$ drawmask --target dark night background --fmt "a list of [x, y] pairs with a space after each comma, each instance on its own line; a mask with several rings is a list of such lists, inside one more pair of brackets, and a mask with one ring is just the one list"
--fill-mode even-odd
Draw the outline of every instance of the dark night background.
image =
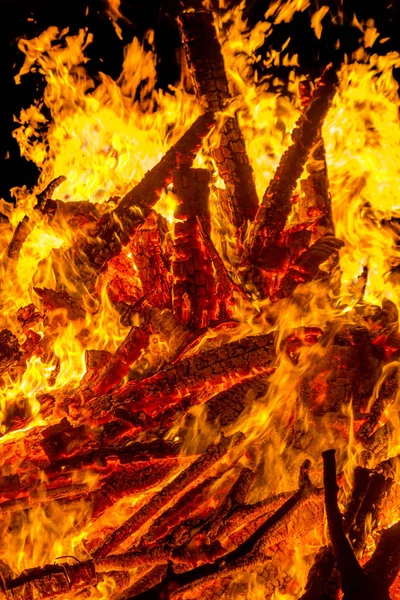
[[[12, 138], [13, 114], [18, 115], [21, 108], [29, 106], [35, 98], [41, 98], [43, 82], [39, 75], [23, 76], [21, 85], [15, 86], [13, 78], [22, 63], [23, 57], [18, 51], [16, 43], [19, 37], [33, 38], [52, 24], [62, 28], [69, 27], [72, 34], [85, 26], [94, 34], [94, 40], [86, 52], [90, 57], [88, 68], [90, 75], [102, 71], [115, 78], [120, 74], [123, 56], [123, 47], [131, 41], [134, 36], [141, 38], [149, 28], [155, 29], [155, 43], [158, 56], [158, 86], [165, 88], [179, 79], [179, 69], [176, 59], [176, 49], [181, 45], [175, 19], [180, 9], [180, 0], [122, 0], [120, 9], [128, 20], [120, 23], [124, 37], [122, 41], [117, 37], [113, 26], [106, 14], [103, 0], [1, 0], [2, 17], [0, 21], [1, 72], [3, 106], [0, 119], [1, 160], [0, 187], [0, 196], [9, 199], [9, 188], [21, 185], [33, 186], [38, 174], [35, 166], [20, 157], [17, 142]], [[301, 70], [315, 77], [325, 65], [332, 61], [340, 63], [345, 53], [349, 54], [359, 46], [360, 31], [351, 25], [354, 13], [360, 22], [373, 17], [381, 38], [391, 38], [385, 44], [376, 43], [371, 51], [383, 54], [391, 50], [400, 50], [400, 0], [311, 0], [311, 6], [306, 12], [296, 14], [291, 23], [275, 26], [273, 34], [268, 40], [268, 45], [280, 49], [287, 38], [291, 38], [288, 50], [299, 55]], [[332, 14], [344, 13], [344, 25], [339, 25], [339, 19], [331, 19], [329, 15], [324, 19], [322, 37], [319, 41], [310, 27], [310, 15], [323, 5], [329, 5]], [[245, 13], [250, 25], [262, 20], [271, 0], [247, 0]], [[240, 4], [239, 0], [230, 0], [231, 5]], [[396, 72], [396, 77], [400, 82], [400, 74]], [[336, 48], [339, 38], [340, 48]]]

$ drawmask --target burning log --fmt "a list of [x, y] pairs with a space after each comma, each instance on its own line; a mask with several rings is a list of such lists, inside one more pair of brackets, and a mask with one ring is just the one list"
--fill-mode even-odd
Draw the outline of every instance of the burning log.
[[291, 296], [293, 292], [299, 283], [306, 283], [316, 278], [319, 273], [319, 266], [333, 256], [338, 253], [338, 250], [344, 246], [344, 242], [332, 236], [325, 236], [320, 238], [309, 248], [290, 266], [288, 271], [280, 283], [277, 293], [278, 298]]
[[[351, 495], [346, 508], [343, 519], [343, 530], [350, 540], [353, 550], [360, 555], [367, 536], [367, 520], [374, 528], [377, 524], [377, 520], [383, 498], [387, 494], [392, 481], [381, 474], [362, 467], [356, 467], [354, 474], [354, 483]], [[320, 549], [316, 556], [307, 581], [306, 590], [300, 600], [321, 600], [325, 598], [324, 594], [330, 594], [329, 598], [336, 598], [340, 589], [340, 579], [337, 572], [335, 556], [331, 546], [325, 546]]]
[[148, 545], [150, 546], [158, 540], [165, 537], [172, 529], [187, 519], [190, 514], [198, 508], [203, 502], [213, 485], [219, 479], [216, 477], [209, 477], [201, 483], [188, 491], [169, 509], [162, 513], [158, 518], [154, 520], [146, 535], [141, 539], [141, 545]]
[[[364, 545], [367, 535], [366, 527], [367, 519], [373, 530], [376, 526], [378, 521], [378, 516], [383, 498], [387, 494], [392, 481], [388, 481], [384, 475], [366, 470], [368, 479], [363, 496], [356, 513], [352, 516], [348, 515], [346, 510], [344, 522], [345, 529], [348, 533], [354, 552], [359, 554]], [[359, 477], [365, 481], [365, 475]], [[357, 481], [354, 489], [357, 490]]]
[[189, 571], [171, 576], [158, 585], [144, 593], [136, 596], [136, 600], [153, 600], [157, 598], [162, 598], [168, 589], [177, 590], [171, 594], [173, 598], [191, 598], [196, 591], [218, 579], [222, 579], [238, 571], [253, 568], [256, 564], [268, 560], [265, 551], [273, 535], [282, 525], [302, 504], [309, 496], [318, 492], [311, 484], [307, 476], [305, 476], [304, 485], [293, 495], [244, 542], [232, 551], [220, 558], [216, 557], [214, 564], [200, 566]]
[[17, 226], [15, 230], [12, 238], [7, 249], [7, 256], [13, 260], [17, 260], [23, 245], [26, 239], [31, 232], [33, 227], [28, 216], [25, 215], [22, 220]]
[[373, 581], [378, 590], [378, 597], [384, 600], [389, 597], [389, 590], [394, 581], [397, 576], [400, 569], [400, 522], [397, 522], [388, 529], [383, 532], [373, 555], [364, 567], [364, 571], [368, 579]]
[[363, 443], [368, 443], [368, 439], [371, 437], [378, 426], [384, 412], [395, 400], [397, 396], [399, 384], [397, 368], [393, 373], [389, 374], [382, 384], [379, 394], [372, 406], [370, 412], [367, 414], [366, 419], [357, 432], [356, 437]]
[[167, 565], [158, 565], [152, 569], [137, 581], [130, 587], [126, 589], [123, 595], [119, 597], [119, 600], [129, 600], [134, 597], [140, 594], [145, 592], [149, 589], [156, 585], [163, 580], [166, 575], [167, 571]]
[[[7, 250], [7, 256], [13, 260], [18, 260], [20, 252], [27, 238], [34, 228], [34, 224], [26, 214], [16, 228]], [[56, 208], [56, 203], [52, 201], [52, 195], [59, 185], [65, 181], [65, 177], [61, 176], [52, 181], [45, 189], [45, 190], [38, 195], [36, 208], [44, 215], [45, 214], [54, 215]]]
[[337, 77], [333, 68], [328, 68], [323, 74], [310, 103], [299, 120], [292, 134], [293, 143], [283, 156], [273, 179], [265, 192], [262, 203], [259, 208], [250, 235], [249, 242], [243, 255], [241, 265], [244, 270], [251, 270], [252, 266], [262, 264], [263, 257], [278, 249], [278, 244], [291, 209], [291, 200], [293, 192], [319, 132], [337, 88]]
[[[210, 177], [209, 172], [203, 169], [181, 169], [175, 171], [173, 177], [174, 191], [180, 202], [176, 217], [181, 220], [174, 225], [174, 241], [172, 263], [173, 285], [173, 304], [174, 314], [181, 323], [200, 329], [209, 325], [211, 321], [216, 321], [230, 317], [229, 306], [229, 298], [232, 287], [228, 282], [226, 271], [221, 269], [222, 264], [218, 263], [218, 269], [214, 269], [213, 258], [217, 254], [215, 249], [211, 256], [209, 251], [212, 243], [207, 234], [210, 226], [208, 203]], [[221, 281], [217, 281], [216, 274], [225, 278]], [[208, 243], [204, 244], [205, 235], [208, 239]]]
[[48, 477], [53, 473], [63, 472], [67, 473], [78, 469], [89, 468], [93, 469], [98, 465], [102, 467], [106, 466], [109, 461], [113, 462], [117, 460], [121, 465], [130, 464], [137, 462], [151, 462], [160, 459], [167, 459], [179, 456], [181, 451], [180, 443], [164, 440], [155, 440], [147, 442], [130, 442], [125, 445], [110, 447], [101, 446], [78, 454], [74, 453], [70, 456], [61, 456], [56, 460], [51, 462], [49, 466], [44, 470]]
[[34, 489], [30, 485], [28, 490], [26, 489], [21, 492], [21, 497], [0, 503], [0, 511], [4, 514], [24, 511], [32, 508], [36, 506], [64, 500], [71, 502], [82, 499], [87, 497], [88, 493], [88, 489], [86, 485], [82, 484], [72, 484], [56, 488], [54, 489], [47, 489], [39, 490], [36, 494]]
[[[203, 566], [174, 576], [173, 581], [175, 589], [178, 581], [187, 585], [180, 591], [185, 595], [189, 588], [197, 588], [213, 578], [215, 570], [223, 576], [236, 570], [253, 565], [260, 560], [264, 560], [261, 555], [268, 541], [281, 524], [296, 510], [302, 505], [303, 500], [316, 492], [305, 479], [307, 490], [303, 489], [303, 499], [298, 492], [293, 496], [239, 548], [226, 556], [227, 564], [218, 559], [224, 552], [223, 548], [210, 546], [194, 552], [185, 546], [174, 548], [162, 546], [147, 550], [137, 550], [106, 557], [97, 557], [79, 564], [79, 573], [75, 572], [77, 565], [48, 565], [42, 568], [28, 570], [15, 579], [7, 579], [3, 581], [5, 599], [17, 597], [28, 600], [32, 591], [43, 590], [43, 597], [50, 598], [62, 593], [63, 580], [59, 576], [60, 572], [71, 585], [71, 591], [75, 591], [81, 587], [97, 583], [97, 574], [121, 572], [124, 588], [129, 578], [123, 574], [131, 569], [142, 566], [160, 565], [159, 569], [150, 571], [153, 575], [148, 578], [143, 577], [124, 593], [123, 597], [132, 598], [141, 594], [158, 592], [159, 584], [164, 590], [169, 588], [169, 577], [165, 579], [167, 564], [184, 562], [191, 567], [199, 561], [212, 562], [217, 561], [215, 565]], [[241, 477], [241, 483], [235, 486], [235, 493], [242, 489], [246, 478]], [[187, 581], [192, 582], [188, 586]], [[9, 596], [10, 591], [14, 594]]]
[[[176, 457], [166, 457], [158, 460], [137, 461], [131, 466], [125, 463], [112, 467], [99, 469], [99, 466], [93, 468], [93, 472], [100, 471], [102, 481], [97, 484], [97, 489], [90, 491], [87, 485], [71, 483], [72, 479], [71, 473], [60, 471], [58, 475], [60, 481], [66, 484], [54, 488], [54, 481], [48, 486], [35, 489], [31, 483], [27, 486], [21, 488], [15, 494], [18, 498], [8, 500], [0, 503], [0, 510], [4, 513], [11, 513], [26, 510], [36, 506], [58, 501], [65, 505], [78, 500], [84, 500], [91, 509], [91, 518], [96, 519], [107, 509], [114, 505], [118, 500], [127, 495], [139, 493], [149, 489], [165, 480], [170, 474], [183, 460]], [[50, 475], [55, 478], [57, 473], [50, 470]]]
[[151, 415], [195, 392], [197, 396], [197, 403], [204, 402], [221, 390], [231, 387], [237, 382], [261, 373], [269, 373], [273, 370], [272, 363], [275, 357], [274, 344], [276, 334], [272, 333], [243, 339], [183, 360], [166, 370], [140, 382], [130, 382], [109, 396], [91, 400], [82, 407], [77, 403], [68, 407], [71, 415], [81, 419], [83, 415], [100, 420], [110, 420], [110, 414], [123, 410], [126, 419], [132, 419], [136, 413], [145, 413]]
[[71, 261], [78, 267], [82, 279], [89, 283], [96, 277], [99, 272], [106, 269], [108, 261], [119, 254], [122, 247], [127, 244], [147, 215], [149, 210], [158, 200], [161, 190], [171, 182], [173, 170], [179, 165], [191, 165], [201, 145], [202, 140], [209, 132], [215, 123], [214, 116], [208, 112], [196, 120], [190, 128], [175, 145], [170, 148], [161, 161], [146, 174], [140, 183], [123, 198], [115, 210], [101, 218], [91, 233], [90, 239], [82, 240], [73, 247], [70, 252]]
[[67, 318], [70, 320], [84, 319], [86, 315], [85, 309], [73, 298], [65, 291], [62, 290], [56, 291], [46, 288], [43, 289], [35, 287], [34, 290], [42, 300], [46, 308], [50, 311], [65, 310]]
[[330, 596], [328, 589], [330, 580], [334, 571], [336, 562], [334, 553], [331, 546], [325, 546], [320, 549], [315, 557], [313, 565], [309, 572], [305, 593], [301, 596], [300, 600], [335, 600], [337, 593], [336, 588]]
[[273, 179], [266, 191], [261, 205], [258, 211], [251, 233], [249, 247], [242, 261], [253, 261], [257, 262], [269, 245], [277, 241], [284, 228], [291, 209], [291, 197], [308, 157], [330, 105], [337, 88], [337, 77], [333, 68], [329, 68], [324, 73], [308, 107], [300, 118], [292, 135], [293, 143], [283, 156]]
[[66, 178], [63, 176], [59, 176], [49, 183], [47, 187], [37, 196], [37, 203], [35, 207], [38, 211], [44, 215], [54, 216], [57, 208], [57, 205], [55, 201], [53, 201], [53, 195], [55, 191], [60, 185], [66, 181]]
[[[400, 569], [400, 526], [398, 522], [384, 533], [373, 555], [363, 569], [358, 563], [350, 543], [345, 534], [342, 518], [337, 501], [337, 493], [335, 451], [330, 450], [323, 453], [325, 498], [326, 509], [329, 531], [336, 559], [341, 577], [341, 586], [346, 600], [389, 600], [389, 589]], [[376, 493], [374, 484], [368, 502], [372, 509]]]
[[255, 401], [264, 397], [268, 389], [267, 379], [262, 376], [257, 376], [239, 383], [230, 388], [216, 395], [207, 402], [207, 421], [214, 423], [219, 423], [222, 428], [227, 426], [236, 421], [243, 412], [246, 406], [250, 405]]
[[241, 471], [237, 480], [232, 487], [231, 491], [229, 495], [229, 513], [235, 508], [235, 506], [244, 504], [249, 491], [251, 487], [255, 480], [256, 475], [254, 471], [248, 467], [244, 467]]
[[80, 563], [73, 565], [48, 565], [42, 568], [29, 569], [24, 572], [17, 578], [3, 581], [3, 589], [0, 593], [0, 598], [7, 600], [29, 600], [32, 598], [51, 598], [63, 594], [68, 594], [72, 591], [76, 591], [81, 588], [89, 584], [93, 585], [97, 583], [97, 577], [93, 565], [89, 560], [84, 563]]
[[218, 445], [210, 447], [207, 452], [194, 461], [187, 469], [182, 472], [170, 483], [165, 486], [161, 492], [152, 497], [152, 499], [115, 531], [108, 535], [94, 553], [94, 558], [101, 558], [106, 556], [116, 548], [128, 537], [132, 535], [141, 527], [166, 506], [172, 499], [176, 497], [191, 484], [198, 479], [226, 454], [230, 448], [238, 445], [243, 441], [244, 437], [242, 433], [228, 438], [223, 438]]
[[[320, 129], [314, 146], [310, 153], [310, 157], [306, 167], [309, 174], [307, 178], [300, 181], [302, 196], [299, 203], [299, 221], [304, 222], [311, 220], [316, 222], [312, 227], [312, 243], [324, 235], [333, 235], [334, 231], [327, 169], [325, 147], [321, 129]], [[299, 89], [303, 107], [305, 108], [309, 105], [312, 98], [312, 89], [309, 81], [305, 81], [300, 83]]]
[[[178, 458], [171, 458], [158, 461], [156, 464], [150, 460], [146, 466], [138, 462], [133, 468], [124, 467], [117, 470], [96, 490], [88, 495], [89, 504], [93, 507], [92, 514], [94, 520], [108, 508], [114, 505], [117, 501], [125, 496], [145, 491], [165, 480], [179, 464]], [[123, 541], [122, 539], [117, 545]]]
[[132, 327], [127, 336], [108, 363], [104, 368], [96, 372], [94, 376], [86, 383], [96, 397], [107, 393], [118, 385], [128, 373], [131, 366], [139, 357], [144, 349], [147, 347], [150, 335], [150, 331], [146, 328]]
[[197, 329], [207, 326], [214, 317], [216, 297], [216, 285], [211, 260], [201, 243], [199, 228], [196, 217], [208, 213], [208, 186], [210, 179], [209, 172], [203, 169], [174, 170], [174, 191], [180, 202], [177, 217], [182, 220], [174, 225], [174, 243], [172, 263], [173, 285], [172, 299], [174, 315], [181, 323], [189, 325]]
[[[179, 24], [189, 66], [193, 79], [198, 99], [210, 110], [216, 112], [225, 111], [231, 98], [221, 50], [214, 25], [212, 13], [204, 10], [197, 10], [193, 12], [183, 12], [179, 18]], [[253, 177], [253, 171], [246, 153], [245, 142], [236, 116], [226, 118], [220, 132], [220, 146], [212, 151], [220, 176], [224, 180], [226, 188], [226, 194], [221, 194], [222, 212], [228, 217], [230, 222], [243, 234], [248, 221], [253, 222], [258, 206], [258, 199]]]
[[246, 530], [249, 525], [261, 523], [272, 514], [289, 498], [296, 492], [284, 492], [282, 493], [273, 495], [253, 504], [240, 504], [232, 509], [231, 513], [222, 518], [219, 523], [213, 524], [212, 529], [209, 534], [212, 539], [218, 539], [225, 545], [237, 532], [242, 532], [246, 538], [250, 536], [246, 534]]
[[107, 289], [108, 296], [121, 316], [121, 323], [125, 326], [133, 325], [132, 316], [136, 313], [135, 306], [140, 300], [142, 296], [142, 290], [132, 257], [128, 247], [122, 249], [118, 256], [115, 257], [108, 262], [107, 275], [108, 282]]
[[170, 307], [171, 303], [171, 276], [167, 268], [161, 246], [161, 238], [159, 228], [159, 222], [161, 218], [157, 213], [151, 211], [143, 224], [133, 237], [128, 247], [132, 253], [134, 262], [140, 279], [143, 295], [147, 296], [149, 304], [159, 308]]
[[354, 555], [351, 545], [345, 534], [342, 520], [342, 516], [338, 507], [337, 495], [338, 487], [336, 481], [336, 474], [335, 451], [331, 450], [323, 452], [324, 472], [325, 501], [329, 533], [331, 538], [337, 564], [340, 572], [342, 584], [342, 589], [346, 598], [351, 599], [372, 597], [369, 593], [367, 582], [362, 569]]
[[217, 289], [216, 291], [219, 302], [218, 312], [221, 320], [227, 319], [229, 320], [233, 302], [232, 295], [235, 291], [243, 300], [247, 300], [247, 296], [241, 287], [233, 281], [228, 272], [208, 233], [200, 226], [200, 234], [204, 245], [207, 250], [208, 254], [212, 260], [217, 282]]
[[323, 356], [315, 361], [306, 374], [301, 384], [300, 395], [301, 400], [315, 416], [322, 415], [328, 412], [338, 413], [342, 404], [347, 404], [351, 398], [357, 419], [364, 415], [368, 402], [379, 379], [381, 372], [383, 360], [383, 354], [371, 339], [368, 329], [363, 327], [345, 329], [336, 334], [331, 345]]
[[243, 467], [236, 481], [222, 504], [211, 521], [205, 533], [208, 544], [213, 539], [221, 541], [222, 539], [218, 533], [221, 527], [229, 518], [238, 506], [244, 506], [248, 492], [255, 479], [256, 475], [254, 471], [248, 467]]
[[[218, 477], [210, 477], [190, 490], [174, 505], [154, 522], [148, 532], [141, 540], [141, 546], [153, 543], [162, 537], [175, 546], [183, 546], [182, 552], [177, 548], [171, 556], [171, 560], [178, 560], [184, 562], [191, 559], [192, 552], [190, 549], [194, 543], [197, 547], [197, 538], [202, 548], [206, 539], [206, 549], [209, 545], [214, 527], [227, 517], [236, 505], [238, 498], [243, 496], [247, 491], [246, 487], [254, 480], [254, 473], [246, 467], [241, 470], [239, 477], [235, 476], [236, 482], [232, 477], [232, 464], [227, 468], [219, 469]], [[201, 560], [201, 550], [197, 548], [198, 560]], [[221, 477], [227, 471], [227, 477]], [[252, 477], [248, 476], [250, 471]], [[215, 496], [219, 497], [217, 502]]]

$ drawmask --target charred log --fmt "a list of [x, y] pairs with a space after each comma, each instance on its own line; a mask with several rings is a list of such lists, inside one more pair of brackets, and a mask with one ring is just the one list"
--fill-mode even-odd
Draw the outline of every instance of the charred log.
[[35, 287], [34, 290], [42, 300], [47, 310], [51, 311], [64, 310], [68, 319], [71, 320], [84, 319], [86, 315], [85, 309], [71, 296], [64, 290], [57, 291], [46, 288], [39, 288]]
[[[324, 235], [333, 235], [334, 233], [331, 202], [324, 141], [320, 130], [314, 146], [310, 153], [309, 161], [306, 166], [309, 176], [301, 181], [302, 196], [299, 202], [299, 220], [302, 222], [313, 221], [312, 230], [312, 243]], [[299, 89], [303, 107], [305, 108], [309, 105], [312, 98], [312, 89], [309, 81], [305, 81], [300, 83]]]
[[208, 171], [201, 169], [174, 170], [174, 191], [180, 202], [177, 217], [181, 220], [174, 225], [174, 238], [172, 262], [173, 286], [172, 302], [175, 317], [182, 323], [199, 329], [208, 325], [215, 317], [215, 303], [217, 302], [216, 285], [211, 259], [201, 241], [197, 216], [208, 221], [208, 186], [210, 179]]
[[159, 308], [170, 307], [171, 303], [171, 290], [172, 282], [161, 247], [162, 242], [159, 227], [159, 222], [161, 217], [152, 210], [149, 215], [133, 237], [128, 247], [132, 254], [133, 258], [140, 280], [142, 288], [142, 293], [148, 297], [148, 301], [151, 305]]
[[53, 195], [55, 191], [60, 185], [66, 181], [66, 178], [63, 176], [59, 176], [49, 183], [47, 187], [37, 196], [37, 203], [35, 207], [38, 211], [44, 215], [54, 216], [57, 208], [57, 204], [53, 200]]
[[170, 483], [165, 486], [162, 491], [157, 494], [144, 506], [116, 530], [109, 534], [95, 552], [93, 557], [98, 558], [105, 557], [116, 548], [128, 537], [132, 535], [143, 525], [160, 511], [165, 508], [167, 504], [206, 472], [227, 453], [231, 446], [233, 447], [241, 443], [244, 437], [241, 433], [230, 438], [223, 438], [218, 445], [209, 448], [207, 452], [194, 461], [194, 463], [181, 473]]
[[[207, 109], [216, 112], [225, 110], [231, 97], [222, 54], [213, 21], [213, 13], [203, 10], [197, 10], [193, 12], [183, 12], [179, 19], [182, 37], [190, 70], [193, 78], [197, 96], [200, 101], [204, 103]], [[220, 133], [220, 146], [211, 152], [215, 160], [221, 177], [225, 182], [226, 194], [221, 195], [222, 211], [236, 228], [243, 231], [248, 221], [253, 221], [258, 207], [258, 199], [253, 177], [253, 172], [246, 153], [245, 142], [236, 116], [226, 118]]]
[[17, 226], [15, 230], [12, 238], [7, 249], [7, 256], [13, 260], [17, 260], [23, 245], [26, 239], [31, 232], [33, 227], [30, 220], [26, 214]]
[[110, 413], [117, 414], [118, 410], [124, 409], [125, 418], [132, 419], [135, 413], [157, 414], [165, 407], [175, 403], [194, 392], [197, 394], [197, 403], [205, 402], [221, 390], [231, 387], [238, 382], [261, 372], [269, 373], [273, 370], [272, 363], [275, 357], [274, 347], [275, 333], [246, 338], [183, 360], [164, 371], [140, 382], [130, 382], [110, 396], [105, 396], [88, 402], [83, 406], [69, 406], [70, 413], [82, 418], [83, 414], [99, 420], [110, 420]]
[[[242, 267], [245, 271], [262, 262], [264, 256], [276, 247], [284, 228], [291, 209], [291, 200], [293, 192], [312, 148], [315, 143], [337, 87], [337, 75], [331, 67], [325, 71], [308, 107], [300, 118], [292, 135], [293, 143], [283, 156], [273, 179], [266, 190], [262, 203], [259, 208], [250, 234], [250, 238], [241, 262]], [[262, 290], [257, 290], [262, 294]]]

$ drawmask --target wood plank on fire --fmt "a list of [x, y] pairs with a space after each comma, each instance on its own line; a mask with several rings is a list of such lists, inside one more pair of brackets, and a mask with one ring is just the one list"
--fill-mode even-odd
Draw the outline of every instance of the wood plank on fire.
[[263, 258], [280, 250], [279, 242], [292, 206], [291, 200], [298, 180], [308, 159], [310, 153], [317, 139], [322, 125], [336, 91], [338, 82], [335, 70], [331, 67], [324, 72], [308, 106], [300, 117], [292, 134], [293, 143], [283, 155], [274, 176], [265, 193], [261, 204], [257, 212], [241, 262], [245, 280], [252, 280], [261, 295], [265, 295], [267, 291], [262, 289], [263, 285], [262, 278], [257, 272], [258, 264], [262, 270]]
[[77, 421], [89, 418], [99, 422], [111, 420], [113, 414], [124, 414], [124, 418], [129, 420], [142, 413], [156, 415], [166, 407], [175, 404], [183, 398], [195, 392], [197, 396], [197, 403], [205, 402], [217, 393], [228, 388], [241, 381], [259, 374], [272, 373], [275, 356], [275, 334], [271, 333], [242, 339], [182, 360], [157, 374], [139, 382], [132, 381], [126, 384], [114, 393], [82, 402], [79, 396], [70, 401], [67, 408], [71, 417]]
[[[204, 103], [207, 109], [216, 112], [224, 111], [227, 107], [231, 98], [221, 48], [213, 20], [213, 14], [205, 10], [196, 10], [182, 13], [179, 18], [179, 23], [189, 68], [192, 75], [197, 96], [200, 102]], [[245, 141], [238, 122], [237, 115], [226, 118], [220, 132], [220, 146], [212, 150], [212, 154], [218, 167], [219, 173], [226, 185], [226, 194], [221, 194], [222, 211], [238, 231], [243, 234], [248, 221], [253, 221], [258, 207], [258, 199], [253, 176], [253, 171], [246, 153]]]
[[178, 221], [174, 225], [173, 245], [171, 262], [173, 281], [172, 297], [174, 314], [179, 321], [195, 329], [200, 329], [208, 326], [211, 322], [229, 318], [232, 287], [227, 289], [226, 281], [220, 282], [217, 276], [222, 274], [214, 266], [214, 254], [209, 252], [211, 242], [204, 244], [204, 237], [209, 233], [210, 225], [209, 206], [208, 208], [210, 175], [206, 169], [186, 169], [182, 168], [174, 171], [173, 178], [174, 191], [180, 203], [176, 215]]

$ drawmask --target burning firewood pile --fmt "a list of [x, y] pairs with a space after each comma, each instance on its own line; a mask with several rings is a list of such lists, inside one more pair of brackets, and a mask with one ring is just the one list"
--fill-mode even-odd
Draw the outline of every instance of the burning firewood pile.
[[[8, 240], [3, 258], [4, 276], [14, 282], [28, 238], [43, 227], [66, 229], [69, 243], [57, 246], [29, 274], [31, 303], [14, 310], [0, 334], [0, 373], [2, 384], [0, 507], [2, 522], [0, 597], [5, 599], [84, 598], [94, 599], [277, 598], [311, 600], [399, 598], [400, 532], [396, 414], [400, 344], [396, 301], [386, 298], [378, 305], [364, 299], [369, 276], [366, 266], [354, 284], [354, 304], [340, 306], [341, 267], [339, 257], [345, 242], [336, 237], [322, 127], [340, 83], [340, 71], [329, 65], [316, 82], [303, 81], [300, 88], [302, 111], [274, 174], [260, 202], [237, 113], [228, 111], [232, 98], [212, 12], [202, 9], [181, 13], [179, 23], [187, 63], [202, 113], [135, 187], [112, 205], [55, 199], [69, 173], [57, 177], [35, 197], [34, 208], [13, 227], [5, 216], [1, 225]], [[97, 339], [87, 324], [105, 308], [115, 314], [125, 331], [112, 351], [92, 341]], [[61, 332], [78, 340], [85, 365], [78, 383], [65, 377], [57, 349]], [[37, 361], [46, 366], [46, 387], [32, 379], [28, 385], [18, 385]], [[172, 222], [155, 209], [162, 195], [175, 198], [176, 208]], [[100, 326], [111, 338], [113, 323], [99, 320]], [[301, 314], [294, 326], [281, 312]], [[195, 168], [199, 154], [207, 158]]]

